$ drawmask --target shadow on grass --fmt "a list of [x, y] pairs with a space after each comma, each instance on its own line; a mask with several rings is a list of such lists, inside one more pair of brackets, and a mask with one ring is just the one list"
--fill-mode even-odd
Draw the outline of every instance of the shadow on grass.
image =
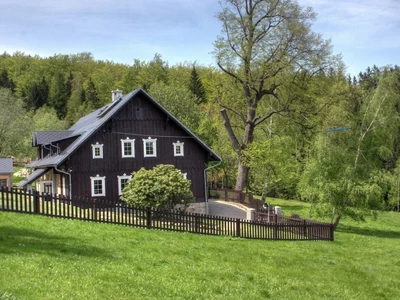
[[59, 257], [61, 256], [66, 257], [73, 257], [80, 256], [89, 257], [112, 258], [112, 255], [103, 249], [87, 245], [81, 240], [73, 238], [64, 238], [59, 235], [53, 235], [30, 229], [21, 229], [9, 226], [0, 226], [0, 254], [20, 255], [21, 254], [42, 254]]
[[295, 205], [287, 205], [283, 206], [282, 204], [282, 208], [286, 210], [293, 210], [297, 211], [306, 210], [308, 209], [304, 207], [305, 206]]
[[399, 232], [395, 231], [383, 230], [371, 228], [363, 228], [347, 225], [339, 225], [336, 231], [339, 232], [348, 233], [367, 236], [372, 236], [381, 238], [400, 239], [400, 235]]

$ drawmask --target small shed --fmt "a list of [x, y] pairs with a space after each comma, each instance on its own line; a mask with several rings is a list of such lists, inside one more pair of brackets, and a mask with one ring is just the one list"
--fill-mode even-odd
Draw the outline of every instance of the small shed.
[[13, 162], [12, 158], [0, 158], [0, 187], [6, 187], [11, 188], [12, 186], [13, 166]]

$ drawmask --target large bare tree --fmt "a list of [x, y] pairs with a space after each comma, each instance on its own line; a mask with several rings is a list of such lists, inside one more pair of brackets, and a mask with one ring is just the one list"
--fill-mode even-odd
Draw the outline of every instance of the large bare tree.
[[[330, 41], [325, 40], [311, 30], [311, 25], [316, 16], [311, 8], [303, 8], [294, 0], [225, 0], [221, 3], [222, 11], [217, 15], [223, 26], [221, 34], [214, 43], [214, 54], [220, 69], [238, 85], [243, 92], [242, 100], [239, 104], [219, 97], [219, 103], [222, 108], [221, 113], [228, 136], [238, 158], [238, 172], [235, 189], [243, 190], [248, 183], [249, 168], [242, 163], [242, 152], [254, 139], [254, 132], [256, 127], [274, 115], [292, 113], [298, 105], [298, 99], [287, 93], [290, 81], [296, 81], [311, 75], [328, 66], [332, 61]], [[232, 125], [232, 119], [240, 120], [241, 125], [239, 130]], [[265, 101], [265, 105], [260, 104]]]

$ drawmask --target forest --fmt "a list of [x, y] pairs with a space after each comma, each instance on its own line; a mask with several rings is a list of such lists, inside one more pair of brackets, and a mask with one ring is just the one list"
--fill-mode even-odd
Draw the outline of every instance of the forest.
[[[280, 42], [263, 44], [263, 37], [279, 27], [283, 20], [269, 20], [270, 24], [277, 21], [276, 26], [261, 26], [264, 20], [255, 10], [244, 13], [253, 26], [233, 17], [237, 10], [227, 6], [218, 17], [224, 25], [221, 35], [214, 44], [217, 65], [205, 66], [192, 61], [169, 65], [158, 52], [150, 62], [132, 58], [132, 65], [94, 59], [90, 52], [71, 54], [56, 54], [50, 57], [31, 56], [21, 52], [0, 54], [0, 156], [12, 156], [19, 160], [25, 157], [35, 158], [36, 154], [31, 145], [31, 133], [40, 130], [64, 130], [83, 116], [111, 101], [111, 90], [120, 89], [125, 94], [141, 86], [223, 158], [223, 163], [209, 175], [209, 183], [214, 186], [233, 188], [262, 196], [307, 201], [312, 204], [310, 213], [328, 216], [337, 222], [345, 214], [359, 221], [379, 210], [400, 210], [400, 69], [396, 66], [371, 66], [352, 77], [346, 74], [346, 68], [340, 57], [332, 54], [330, 44], [311, 31], [309, 20], [314, 18], [311, 12], [295, 7], [301, 13], [296, 22], [285, 28], [286, 35], [276, 32]], [[292, 31], [297, 35], [286, 34]]]

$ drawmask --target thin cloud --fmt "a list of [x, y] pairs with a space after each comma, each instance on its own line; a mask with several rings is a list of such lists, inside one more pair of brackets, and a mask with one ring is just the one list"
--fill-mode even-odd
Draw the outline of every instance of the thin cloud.
[[335, 52], [342, 53], [345, 62], [348, 67], [348, 72], [353, 75], [365, 70], [369, 66], [376, 65], [381, 66], [399, 64], [399, 56], [395, 54], [400, 47], [400, 17], [398, 13], [400, 12], [400, 1], [396, 0], [383, 0], [379, 1], [365, 0], [354, 0], [350, 1], [344, 0], [299, 0], [299, 4], [303, 6], [311, 6], [318, 15], [317, 20], [312, 28], [316, 31], [322, 33], [325, 38], [331, 38]]

